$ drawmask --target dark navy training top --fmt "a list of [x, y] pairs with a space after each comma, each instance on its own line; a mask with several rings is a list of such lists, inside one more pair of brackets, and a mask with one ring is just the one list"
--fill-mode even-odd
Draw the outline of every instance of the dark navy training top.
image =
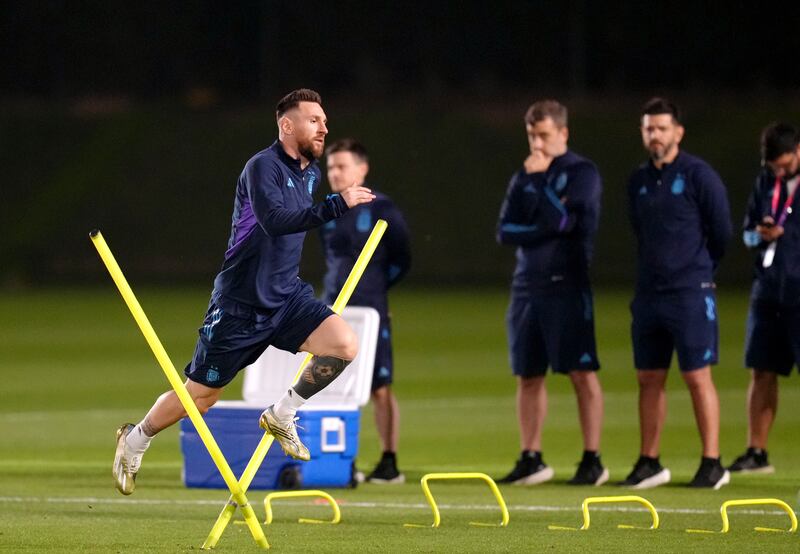
[[713, 274], [724, 253], [725, 247], [732, 234], [729, 207], [725, 186], [719, 176], [708, 163], [681, 150], [676, 159], [659, 170], [649, 161], [641, 165], [630, 177], [628, 187], [629, 214], [638, 242], [638, 267], [637, 292], [659, 292], [713, 287]]
[[765, 216], [771, 216], [777, 223], [786, 205], [788, 194], [786, 179], [779, 181], [779, 196], [776, 215], [772, 211], [772, 203], [775, 186], [775, 175], [765, 167], [759, 174], [749, 198], [744, 221], [743, 239], [746, 246], [757, 251], [754, 270], [755, 280], [753, 290], [754, 299], [773, 301], [792, 306], [800, 305], [800, 219], [800, 199], [800, 191], [795, 192], [790, 213], [788, 209], [783, 225], [785, 234], [778, 238], [772, 264], [768, 268], [763, 267], [764, 254], [769, 244], [763, 241], [755, 229]]
[[252, 157], [246, 164], [237, 182], [230, 237], [222, 268], [215, 280], [212, 298], [225, 309], [233, 313], [250, 309], [271, 311], [281, 306], [301, 284], [298, 275], [302, 247], [306, 231], [324, 224], [346, 212], [348, 207], [340, 195], [329, 195], [323, 202], [313, 205], [312, 196], [322, 178], [316, 162], [311, 162], [301, 171], [300, 160], [291, 158], [284, 150], [280, 142], [276, 141], [273, 145]]
[[598, 227], [602, 184], [598, 170], [590, 160], [568, 150], [564, 155], [554, 158], [547, 171], [529, 174], [522, 168], [512, 176], [501, 208], [496, 235], [497, 241], [501, 244], [517, 246], [516, 255], [517, 262], [512, 285], [516, 291], [538, 291], [562, 284], [589, 286], [588, 272], [593, 250], [593, 241]]
[[410, 267], [411, 260], [408, 228], [401, 212], [387, 195], [373, 191], [376, 196], [372, 203], [356, 206], [339, 219], [330, 221], [319, 229], [326, 258], [327, 270], [324, 280], [324, 301], [330, 304], [334, 302], [363, 248], [377, 220], [382, 219], [387, 220], [387, 229], [351, 297], [349, 305], [374, 307], [382, 313], [388, 311], [387, 289], [404, 277]]

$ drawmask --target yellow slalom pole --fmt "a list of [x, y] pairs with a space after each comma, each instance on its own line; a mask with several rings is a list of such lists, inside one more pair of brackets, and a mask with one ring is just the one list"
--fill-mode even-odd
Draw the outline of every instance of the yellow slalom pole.
[[169, 357], [129, 285], [99, 230], [94, 230], [89, 235], [106, 267], [166, 376], [195, 427], [232, 494], [238, 506], [242, 508], [243, 514], [255, 541], [262, 548], [270, 547], [252, 507], [248, 502], [243, 489], [239, 484], [214, 438], [185, 387]]
[[[365, 269], [372, 257], [388, 225], [386, 221], [378, 219], [373, 229], [332, 307], [333, 312], [340, 314], [348, 302]], [[265, 433], [259, 443], [240, 478], [239, 483], [243, 491], [247, 491], [275, 438], [271, 434]], [[233, 515], [236, 507], [235, 499], [231, 497], [219, 515], [202, 548], [210, 549], [215, 547]], [[293, 383], [297, 382], [303, 370], [313, 356], [309, 353], [305, 357], [294, 378]]]

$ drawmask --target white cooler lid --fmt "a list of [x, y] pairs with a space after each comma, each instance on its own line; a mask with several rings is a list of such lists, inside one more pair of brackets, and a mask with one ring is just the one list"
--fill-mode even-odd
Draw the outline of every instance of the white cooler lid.
[[[305, 405], [303, 409], [324, 409], [339, 408], [350, 409], [354, 406], [363, 406], [369, 401], [380, 321], [377, 309], [366, 307], [346, 307], [343, 311], [342, 316], [359, 338], [359, 353], [340, 376], [334, 382], [317, 394]], [[275, 403], [291, 385], [306, 354], [301, 352], [294, 354], [280, 350], [270, 346], [257, 361], [244, 370], [243, 398], [246, 403], [266, 406]]]

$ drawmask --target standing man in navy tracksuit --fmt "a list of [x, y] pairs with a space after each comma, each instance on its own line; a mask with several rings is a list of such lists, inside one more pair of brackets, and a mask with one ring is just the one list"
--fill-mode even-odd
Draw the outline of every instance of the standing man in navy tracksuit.
[[[236, 186], [231, 233], [221, 270], [216, 277], [209, 305], [192, 360], [185, 369], [187, 390], [202, 414], [218, 401], [222, 390], [242, 368], [254, 362], [270, 344], [291, 352], [304, 351], [314, 354], [298, 382], [262, 414], [259, 424], [273, 435], [287, 454], [298, 459], [309, 460], [309, 452], [297, 435], [294, 417], [297, 409], [336, 378], [357, 354], [357, 337], [347, 323], [313, 295], [313, 289], [297, 276], [305, 232], [343, 215], [350, 208], [372, 201], [375, 197], [368, 189], [360, 186], [351, 187], [314, 205], [311, 197], [322, 179], [316, 160], [323, 152], [327, 128], [319, 94], [309, 89], [299, 89], [282, 98], [275, 108], [279, 140], [247, 161]], [[173, 390], [160, 396], [139, 425], [125, 424], [118, 429], [113, 473], [118, 490], [124, 494], [132, 494], [143, 455], [154, 435], [187, 415]]]
[[789, 376], [795, 364], [800, 365], [800, 223], [797, 212], [800, 208], [800, 202], [795, 199], [800, 178], [800, 130], [786, 123], [773, 123], [764, 129], [761, 137], [762, 167], [748, 202], [743, 235], [745, 245], [756, 252], [755, 273], [747, 325], [746, 362], [752, 373], [747, 399], [748, 417], [748, 449], [729, 467], [729, 471], [769, 473], [774, 471], [767, 458], [767, 439], [776, 413], [778, 401], [778, 375]]
[[717, 489], [729, 482], [729, 472], [720, 464], [719, 443], [719, 401], [710, 366], [718, 361], [718, 327], [713, 275], [732, 233], [726, 189], [719, 176], [706, 162], [679, 149], [684, 132], [677, 106], [665, 99], [653, 98], [644, 105], [641, 117], [642, 141], [651, 158], [631, 175], [627, 189], [630, 216], [638, 242], [638, 275], [635, 296], [631, 305], [633, 351], [640, 389], [639, 404], [641, 443], [640, 457], [622, 485], [640, 489], [654, 487], [670, 481], [670, 472], [659, 463], [660, 436], [666, 413], [665, 386], [673, 350], [677, 351], [681, 374], [690, 391], [703, 448], [701, 464], [690, 485]]
[[[393, 363], [391, 333], [391, 320], [388, 303], [388, 289], [401, 280], [409, 270], [411, 258], [407, 225], [401, 212], [388, 196], [376, 192], [374, 201], [370, 204], [356, 207], [337, 220], [332, 220], [320, 228], [327, 264], [324, 298], [326, 302], [333, 303], [354, 265], [376, 221], [381, 218], [388, 222], [388, 226], [383, 238], [366, 269], [350, 300], [350, 305], [374, 307], [380, 315], [380, 327], [376, 351], [371, 394], [378, 433], [383, 453], [380, 461], [367, 477], [367, 481], [380, 484], [404, 483], [404, 475], [398, 470], [396, 456], [399, 438], [399, 407], [391, 388], [393, 380]], [[364, 146], [352, 139], [343, 139], [332, 144], [326, 151], [328, 180], [333, 193], [341, 193], [351, 186], [365, 186], [365, 180], [369, 170], [368, 155]]]
[[553, 470], [543, 462], [541, 450], [541, 433], [547, 410], [546, 374], [549, 365], [553, 371], [570, 377], [577, 397], [584, 447], [583, 457], [574, 476], [568, 483], [582, 485], [600, 485], [608, 479], [608, 470], [601, 465], [599, 451], [603, 412], [603, 395], [596, 372], [600, 366], [596, 353], [592, 296], [588, 272], [600, 212], [601, 178], [594, 163], [568, 149], [567, 108], [553, 99], [533, 103], [524, 118], [530, 153], [521, 169], [512, 176], [500, 214], [497, 231], [498, 243], [516, 246], [517, 263], [513, 278], [507, 325], [512, 371], [517, 377], [517, 413], [520, 432], [521, 455], [512, 471], [498, 482], [524, 485], [541, 483], [553, 478]]

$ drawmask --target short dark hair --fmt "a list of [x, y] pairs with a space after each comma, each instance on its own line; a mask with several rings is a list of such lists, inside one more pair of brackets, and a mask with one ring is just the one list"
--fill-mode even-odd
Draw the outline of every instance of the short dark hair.
[[667, 114], [671, 115], [675, 123], [682, 125], [682, 115], [677, 105], [666, 98], [660, 97], [652, 97], [643, 105], [640, 116], [649, 115], [658, 115]]
[[550, 99], [546, 99], [533, 103], [528, 109], [524, 118], [525, 123], [532, 125], [547, 118], [551, 118], [557, 127], [566, 127], [568, 123], [568, 112], [566, 107], [556, 100]]
[[800, 141], [800, 133], [797, 128], [790, 124], [781, 122], [773, 122], [763, 129], [760, 140], [762, 160], [770, 162], [775, 160], [782, 155], [788, 153], [796, 151]]
[[334, 142], [327, 148], [325, 152], [328, 156], [335, 153], [342, 152], [349, 152], [360, 161], [364, 163], [368, 163], [368, 154], [366, 148], [359, 142], [351, 138], [344, 138]]
[[276, 117], [279, 118], [286, 114], [290, 110], [296, 108], [300, 102], [313, 102], [322, 105], [321, 96], [315, 91], [310, 89], [302, 88], [293, 91], [284, 96], [278, 103], [276, 107]]

